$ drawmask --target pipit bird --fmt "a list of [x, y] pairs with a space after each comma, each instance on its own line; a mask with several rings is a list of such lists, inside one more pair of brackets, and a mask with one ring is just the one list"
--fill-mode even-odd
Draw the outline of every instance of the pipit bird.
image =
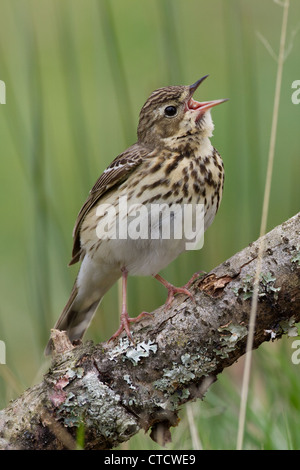
[[[70, 265], [81, 261], [80, 269], [69, 299], [54, 328], [66, 331], [71, 341], [81, 340], [103, 296], [122, 275], [122, 309], [119, 328], [111, 339], [117, 338], [124, 329], [131, 340], [130, 322], [137, 321], [148, 312], [144, 312], [135, 318], [130, 318], [127, 311], [126, 299], [127, 275], [152, 275], [168, 289], [167, 307], [169, 307], [175, 294], [180, 293], [191, 296], [188, 283], [183, 287], [177, 288], [162, 278], [158, 273], [186, 249], [184, 236], [177, 238], [173, 235], [168, 238], [158, 237], [101, 237], [98, 232], [105, 233], [104, 226], [113, 227], [117, 218], [119, 201], [126, 196], [128, 207], [125, 215], [129, 216], [137, 205], [149, 208], [155, 204], [183, 206], [190, 203], [194, 207], [198, 204], [204, 204], [204, 231], [210, 226], [218, 210], [223, 191], [224, 171], [222, 159], [210, 141], [214, 127], [210, 112], [211, 108], [225, 101], [221, 100], [198, 102], [193, 99], [193, 94], [207, 76], [205, 76], [190, 86], [171, 86], [158, 89], [153, 92], [141, 109], [137, 133], [138, 141], [114, 159], [96, 182], [78, 215], [73, 234], [74, 245]], [[152, 218], [144, 218], [142, 222], [144, 229], [150, 233]], [[170, 224], [171, 216], [160, 219], [158, 225], [161, 230], [163, 224]], [[118, 221], [119, 234], [124, 229], [125, 217]], [[46, 348], [46, 354], [51, 351], [51, 341]], [[115, 208], [114, 212], [101, 209]]]

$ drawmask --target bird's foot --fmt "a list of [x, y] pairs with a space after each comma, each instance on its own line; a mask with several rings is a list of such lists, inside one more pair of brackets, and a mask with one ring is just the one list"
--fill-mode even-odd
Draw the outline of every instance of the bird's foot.
[[205, 271], [197, 271], [199, 272], [194, 273], [192, 277], [190, 279], [185, 285], [184, 287], [188, 289], [195, 281], [197, 279], [200, 277], [207, 275]]
[[154, 314], [147, 312], [143, 311], [143, 312], [138, 315], [138, 316], [133, 318], [129, 316], [127, 311], [123, 311], [121, 314], [120, 320], [120, 325], [118, 329], [111, 337], [108, 341], [109, 342], [113, 340], [119, 336], [122, 332], [124, 329], [130, 341], [134, 343], [134, 340], [131, 334], [130, 329], [130, 323], [134, 323], [140, 321], [143, 317], [147, 316], [151, 316]]
[[166, 284], [165, 288], [166, 287], [168, 291], [167, 301], [166, 299], [165, 306], [165, 310], [167, 310], [170, 308], [176, 294], [183, 294], [188, 296], [195, 302], [194, 296], [193, 295], [188, 289], [186, 286], [180, 287], [176, 287], [169, 283], [168, 282], [168, 287]]
[[165, 310], [169, 309], [173, 301], [176, 294], [183, 294], [189, 296], [193, 301], [195, 304], [195, 300], [193, 295], [189, 290], [190, 287], [193, 283], [203, 272], [202, 271], [194, 274], [188, 282], [182, 287], [176, 287], [164, 279], [159, 275], [156, 275], [155, 278], [164, 285], [167, 289], [168, 290], [168, 294], [167, 299], [165, 303]]

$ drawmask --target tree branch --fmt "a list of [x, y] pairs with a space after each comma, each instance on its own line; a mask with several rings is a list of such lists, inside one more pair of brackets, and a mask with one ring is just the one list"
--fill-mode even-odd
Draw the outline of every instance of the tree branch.
[[[41, 383], [26, 391], [6, 408], [0, 412], [0, 447], [10, 449], [56, 449], [75, 448], [78, 429], [85, 433], [85, 449], [106, 449], [114, 447], [127, 440], [141, 429], [151, 430], [150, 437], [162, 444], [170, 439], [170, 427], [178, 424], [178, 410], [187, 401], [203, 397], [207, 389], [220, 373], [245, 353], [252, 290], [259, 239], [193, 284], [195, 302], [182, 296], [176, 298], [171, 309], [166, 312], [161, 306], [152, 318], [146, 318], [132, 327], [135, 344], [130, 343], [125, 337], [109, 344], [105, 343], [97, 345], [87, 342], [75, 348], [54, 331], [53, 341], [58, 352], [54, 355], [51, 367]], [[254, 349], [264, 342], [292, 331], [294, 323], [300, 320], [300, 213], [267, 234], [264, 238], [265, 250], [263, 255], [254, 341]]]

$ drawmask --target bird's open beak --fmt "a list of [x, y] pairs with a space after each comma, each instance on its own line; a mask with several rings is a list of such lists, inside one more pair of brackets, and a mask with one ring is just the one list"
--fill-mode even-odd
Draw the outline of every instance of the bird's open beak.
[[196, 121], [208, 110], [213, 107], [226, 101], [228, 101], [228, 99], [224, 99], [216, 100], [211, 101], [199, 102], [193, 99], [192, 97], [196, 90], [199, 86], [208, 76], [209, 75], [206, 75], [189, 87], [190, 93], [190, 97], [187, 103], [187, 109], [195, 110], [199, 110], [199, 111], [196, 117]]

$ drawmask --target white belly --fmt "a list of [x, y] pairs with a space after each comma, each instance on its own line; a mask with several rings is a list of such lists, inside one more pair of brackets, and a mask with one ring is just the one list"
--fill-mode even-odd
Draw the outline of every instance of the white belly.
[[112, 218], [110, 213], [101, 218], [101, 223], [98, 227], [98, 242], [95, 246], [94, 260], [103, 261], [126, 268], [131, 275], [155, 275], [169, 264], [181, 253], [187, 249], [193, 249], [193, 244], [204, 233], [203, 212], [203, 207], [200, 205], [187, 208], [183, 206], [174, 206], [170, 208], [166, 203], [136, 208], [130, 207], [125, 215], [130, 215], [122, 217], [118, 214]]

